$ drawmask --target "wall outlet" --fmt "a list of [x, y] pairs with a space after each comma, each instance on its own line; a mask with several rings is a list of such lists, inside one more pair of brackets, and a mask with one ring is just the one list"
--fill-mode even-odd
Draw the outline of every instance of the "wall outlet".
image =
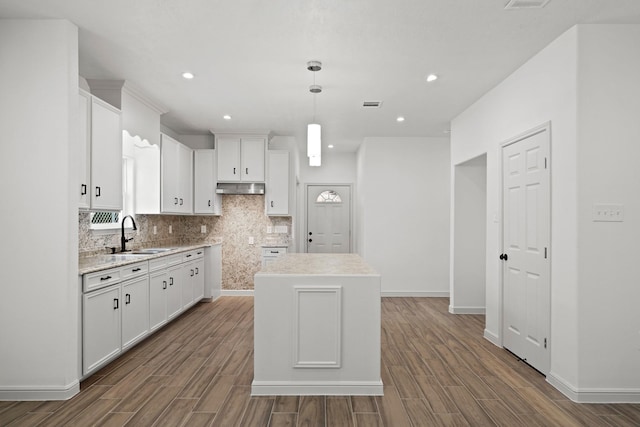
[[204, 234], [207, 232], [207, 228], [206, 225], [201, 225], [201, 233]]
[[153, 235], [156, 235], [157, 233], [157, 227], [155, 224], [153, 227]]
[[249, 246], [250, 245], [254, 245], [255, 241], [254, 242], [254, 237], [252, 236], [251, 235], [248, 239]]
[[172, 225], [169, 225], [169, 234], [172, 234]]
[[268, 234], [272, 234], [273, 232], [273, 227], [271, 226], [267, 226], [267, 230], [266, 233]]
[[288, 227], [285, 225], [281, 226], [275, 226], [275, 232], [277, 233], [286, 234], [288, 231]]
[[594, 204], [592, 218], [594, 222], [624, 222], [624, 206], [621, 204]]

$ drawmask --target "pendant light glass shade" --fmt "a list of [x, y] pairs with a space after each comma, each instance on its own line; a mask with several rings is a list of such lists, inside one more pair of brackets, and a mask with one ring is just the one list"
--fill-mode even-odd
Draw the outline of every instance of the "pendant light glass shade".
[[307, 155], [310, 160], [310, 166], [320, 166], [321, 160], [321, 126], [318, 124], [308, 124], [307, 145]]

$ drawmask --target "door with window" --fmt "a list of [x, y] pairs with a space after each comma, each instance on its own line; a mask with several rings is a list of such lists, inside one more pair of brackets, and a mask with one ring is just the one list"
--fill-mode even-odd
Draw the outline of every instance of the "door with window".
[[308, 253], [351, 253], [351, 188], [347, 185], [309, 185], [307, 189], [307, 225], [306, 236]]
[[500, 257], [503, 269], [503, 324], [504, 346], [543, 374], [548, 374], [550, 367], [549, 339], [550, 333], [550, 261], [549, 257], [550, 231], [549, 127], [543, 127], [502, 147], [503, 176], [503, 252]]

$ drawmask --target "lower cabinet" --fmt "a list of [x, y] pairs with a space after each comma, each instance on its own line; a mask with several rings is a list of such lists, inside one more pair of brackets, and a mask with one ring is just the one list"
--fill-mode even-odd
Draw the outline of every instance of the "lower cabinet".
[[183, 312], [204, 297], [205, 283], [205, 269], [204, 248], [176, 254], [83, 275], [82, 354], [82, 375], [85, 376], [93, 372]]
[[121, 286], [118, 284], [83, 295], [83, 374], [90, 372], [121, 352], [121, 313], [120, 309], [121, 293]]
[[122, 349], [125, 350], [146, 336], [149, 331], [149, 275], [144, 276], [127, 282], [122, 284]]

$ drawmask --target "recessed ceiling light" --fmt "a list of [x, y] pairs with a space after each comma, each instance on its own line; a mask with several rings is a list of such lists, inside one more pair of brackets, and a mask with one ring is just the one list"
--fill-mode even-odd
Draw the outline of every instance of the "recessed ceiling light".
[[432, 82], [438, 79], [438, 76], [435, 74], [430, 74], [426, 77], [426, 81], [428, 82]]
[[227, 120], [231, 120], [232, 117], [229, 115], [225, 115], [224, 114], [223, 119]]
[[194, 78], [194, 74], [190, 72], [184, 72], [183, 74], [182, 72], [182, 77], [189, 80]]
[[332, 149], [330, 148], [334, 148], [334, 145], [333, 144], [329, 144], [328, 147], [328, 148]]
[[398, 122], [402, 122], [405, 121], [405, 118], [402, 116], [400, 116], [396, 118], [397, 123]]

